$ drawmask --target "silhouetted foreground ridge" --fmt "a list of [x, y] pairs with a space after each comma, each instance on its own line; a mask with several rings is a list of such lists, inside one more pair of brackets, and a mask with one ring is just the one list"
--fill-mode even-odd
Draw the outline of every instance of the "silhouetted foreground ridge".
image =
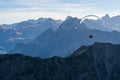
[[10, 54], [0, 55], [0, 80], [120, 80], [120, 45], [113, 44], [107, 43], [94, 43], [93, 45], [89, 46], [83, 46], [68, 57], [64, 58], [58, 57], [54, 57], [47, 59], [35, 58], [26, 56], [19, 54]]

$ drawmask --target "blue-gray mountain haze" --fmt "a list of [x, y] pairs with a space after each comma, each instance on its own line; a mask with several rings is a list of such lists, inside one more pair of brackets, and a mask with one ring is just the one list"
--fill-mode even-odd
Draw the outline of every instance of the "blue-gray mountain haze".
[[[110, 28], [108, 28], [112, 26], [104, 25], [100, 20], [92, 20], [86, 19], [81, 25], [80, 22], [81, 19], [75, 18], [68, 16], [65, 21], [62, 22], [57, 30], [55, 32], [54, 30], [50, 28], [48, 29], [44, 32], [38, 36], [31, 42], [25, 44], [21, 43], [18, 43], [15, 48], [10, 52], [17, 53], [21, 53], [25, 55], [33, 56], [37, 56], [41, 57], [46, 58], [54, 56], [59, 56], [64, 57], [68, 56], [73, 52], [83, 45], [89, 45], [94, 43], [95, 42], [108, 42], [116, 44], [119, 44], [120, 42], [120, 35], [119, 28], [116, 32], [112, 27], [110, 31]], [[110, 18], [109, 15], [107, 15], [102, 18], [102, 19], [108, 22], [105, 23], [108, 23], [110, 25], [112, 24], [113, 25], [115, 21], [112, 23], [112, 20], [120, 20], [120, 17], [118, 16], [117, 16]], [[91, 35], [94, 37], [92, 39], [88, 37]], [[120, 23], [117, 24], [120, 25]], [[109, 22], [110, 20], [111, 22]], [[115, 26], [116, 28], [116, 25]]]
[[[83, 45], [89, 45], [95, 42], [105, 42], [116, 43], [116, 44], [120, 43], [120, 23], [120, 18], [119, 14], [118, 16], [111, 17], [107, 14], [99, 20], [87, 19], [81, 24], [80, 21], [81, 19], [70, 17], [72, 16], [68, 16], [64, 21], [60, 20], [55, 20], [51, 18], [40, 18], [36, 20], [31, 20], [25, 21], [18, 23], [7, 25], [9, 24], [4, 24], [0, 26], [0, 37], [1, 35], [0, 44], [0, 52], [3, 53], [10, 52], [15, 53], [21, 53], [26, 55], [44, 57], [60, 56], [64, 57], [67, 56], [78, 48]], [[93, 38], [91, 39], [90, 40], [89, 35], [93, 35]], [[109, 25], [104, 24], [101, 20], [102, 20]]]

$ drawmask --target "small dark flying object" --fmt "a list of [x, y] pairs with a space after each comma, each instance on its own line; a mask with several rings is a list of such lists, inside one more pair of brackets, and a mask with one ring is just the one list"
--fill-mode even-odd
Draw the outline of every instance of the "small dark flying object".
[[89, 35], [89, 38], [93, 38], [93, 35]]

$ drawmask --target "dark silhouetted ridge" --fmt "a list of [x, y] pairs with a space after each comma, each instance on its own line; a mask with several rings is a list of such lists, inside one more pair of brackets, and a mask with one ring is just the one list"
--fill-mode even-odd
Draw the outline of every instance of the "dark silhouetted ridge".
[[97, 43], [97, 42], [90, 46], [83, 46], [68, 57], [64, 58], [58, 57], [56, 56], [51, 58], [45, 59], [40, 58], [36, 57], [32, 57], [26, 56], [19, 54], [8, 54], [0, 55], [0, 80], [120, 80], [120, 65], [120, 45], [116, 44], [106, 43]]

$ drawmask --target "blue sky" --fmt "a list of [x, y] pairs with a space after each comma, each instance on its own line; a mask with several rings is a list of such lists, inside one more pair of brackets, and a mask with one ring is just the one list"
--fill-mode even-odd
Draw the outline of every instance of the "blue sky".
[[0, 24], [7, 23], [12, 23], [21, 21], [29, 19], [36, 19], [42, 17], [51, 17], [57, 19], [64, 19], [69, 15], [71, 16], [80, 18], [86, 15], [94, 14], [101, 17], [101, 16], [105, 16], [103, 15], [108, 14], [112, 16], [120, 14], [120, 0], [0, 0]]

